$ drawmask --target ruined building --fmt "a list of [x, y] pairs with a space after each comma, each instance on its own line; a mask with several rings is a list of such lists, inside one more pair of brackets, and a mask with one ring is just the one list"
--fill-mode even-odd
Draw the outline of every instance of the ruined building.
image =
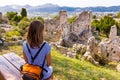
[[66, 46], [64, 47], [69, 47], [73, 45], [75, 43], [80, 43], [85, 44], [88, 39], [88, 38], [92, 36], [91, 29], [92, 13], [90, 12], [85, 11], [80, 13], [78, 17], [76, 19], [71, 25], [68, 21], [68, 19], [67, 12], [65, 11], [61, 11], [60, 10], [59, 15], [58, 17], [53, 19], [49, 19], [45, 20], [45, 30], [47, 39], [51, 40], [52, 41], [59, 41], [61, 38], [61, 45]]
[[89, 38], [88, 41], [87, 49], [84, 55], [85, 57], [90, 58], [91, 58], [93, 62], [92, 63], [96, 64], [96, 60], [97, 61], [102, 64], [107, 64], [107, 63], [112, 61], [119, 62], [120, 60], [120, 39], [117, 35], [117, 30], [116, 26], [112, 26], [110, 32], [109, 38], [108, 41], [101, 41], [98, 45], [95, 43], [96, 41], [94, 37], [94, 36]]
[[107, 58], [111, 61], [115, 61], [119, 62], [120, 60], [120, 41], [119, 43], [120, 40], [118, 36], [117, 35], [117, 30], [116, 26], [112, 26], [110, 31], [109, 40], [106, 42], [101, 42], [100, 45], [100, 51], [103, 56]]

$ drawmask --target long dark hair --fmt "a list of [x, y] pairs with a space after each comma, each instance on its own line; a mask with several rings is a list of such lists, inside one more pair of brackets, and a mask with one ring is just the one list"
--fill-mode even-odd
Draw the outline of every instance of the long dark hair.
[[27, 37], [27, 41], [32, 48], [35, 47], [39, 47], [43, 42], [43, 38], [44, 26], [40, 21], [36, 20], [32, 22], [31, 23], [28, 30]]

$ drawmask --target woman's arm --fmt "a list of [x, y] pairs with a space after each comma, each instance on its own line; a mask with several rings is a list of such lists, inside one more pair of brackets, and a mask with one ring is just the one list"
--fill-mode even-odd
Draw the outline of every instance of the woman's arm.
[[23, 52], [23, 57], [26, 63], [28, 63], [28, 60], [24, 51]]
[[50, 66], [51, 64], [51, 54], [49, 54], [51, 53], [47, 54], [46, 58], [47, 64], [47, 66]]

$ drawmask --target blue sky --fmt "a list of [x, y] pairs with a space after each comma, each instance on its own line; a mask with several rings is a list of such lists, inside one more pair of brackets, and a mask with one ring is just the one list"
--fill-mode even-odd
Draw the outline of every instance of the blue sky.
[[0, 0], [0, 6], [10, 5], [15, 4], [20, 5], [24, 5], [28, 4], [32, 6], [35, 6], [44, 4], [48, 3], [57, 4], [61, 6], [65, 6], [78, 7], [88, 7], [92, 6], [90, 7], [97, 6], [107, 6], [105, 7], [112, 6], [118, 6], [119, 5], [120, 7], [120, 0]]

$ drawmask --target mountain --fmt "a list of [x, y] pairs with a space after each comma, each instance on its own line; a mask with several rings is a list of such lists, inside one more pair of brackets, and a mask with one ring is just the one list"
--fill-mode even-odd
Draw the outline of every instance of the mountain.
[[115, 6], [105, 7], [101, 6], [97, 7], [83, 7], [85, 8], [75, 7], [61, 6], [53, 4], [43, 4], [45, 5], [33, 6], [27, 5], [23, 6], [17, 5], [9, 5], [1, 7], [0, 8], [0, 12], [7, 13], [5, 12], [11, 11], [15, 11], [20, 12], [21, 8], [24, 8], [22, 7], [26, 8], [29, 13], [35, 13], [42, 12], [40, 13], [44, 12], [49, 13], [57, 12], [61, 10], [65, 10], [69, 12], [78, 12], [87, 10], [95, 12], [115, 12], [120, 11], [120, 6]]

